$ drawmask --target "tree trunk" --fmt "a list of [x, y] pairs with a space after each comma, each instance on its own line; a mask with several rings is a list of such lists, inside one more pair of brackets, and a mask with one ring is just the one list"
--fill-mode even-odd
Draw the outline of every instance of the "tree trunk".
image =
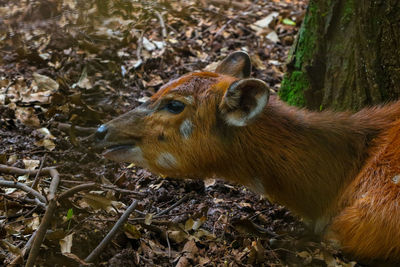
[[339, 110], [350, 109], [357, 110], [364, 106], [375, 104], [396, 99], [400, 97], [400, 0], [330, 0], [326, 1], [310, 0], [305, 18], [296, 41], [289, 56], [288, 69], [283, 81], [279, 94], [282, 99], [290, 104], [320, 110], [328, 108]]

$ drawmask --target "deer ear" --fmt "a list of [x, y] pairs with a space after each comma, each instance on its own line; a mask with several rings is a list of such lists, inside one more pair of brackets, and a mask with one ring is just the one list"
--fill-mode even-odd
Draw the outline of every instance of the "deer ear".
[[215, 71], [217, 73], [228, 75], [238, 78], [247, 78], [250, 76], [251, 70], [251, 63], [249, 55], [245, 52], [241, 51], [238, 51], [231, 54], [222, 61], [217, 67]]
[[219, 106], [219, 109], [226, 123], [233, 126], [246, 126], [250, 122], [261, 114], [265, 107], [269, 99], [269, 89], [266, 83], [258, 79], [250, 78], [239, 80], [231, 84], [227, 90]]

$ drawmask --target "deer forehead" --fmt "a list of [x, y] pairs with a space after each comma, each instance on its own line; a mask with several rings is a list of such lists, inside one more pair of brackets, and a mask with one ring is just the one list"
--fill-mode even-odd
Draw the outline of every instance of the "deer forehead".
[[193, 103], [195, 99], [202, 98], [211, 93], [218, 92], [225, 92], [231, 83], [235, 81], [236, 79], [232, 77], [214, 73], [210, 72], [200, 72], [189, 74], [175, 80], [173, 80], [161, 87], [159, 91], [150, 98], [154, 101], [156, 101], [162, 98], [180, 95], [184, 96], [189, 104]]

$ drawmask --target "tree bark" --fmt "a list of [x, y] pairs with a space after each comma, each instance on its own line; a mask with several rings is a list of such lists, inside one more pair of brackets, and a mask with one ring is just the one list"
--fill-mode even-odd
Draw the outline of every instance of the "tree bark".
[[288, 69], [283, 81], [279, 94], [282, 99], [292, 105], [304, 106], [310, 109], [319, 110], [329, 108], [337, 110], [351, 109], [357, 110], [365, 106], [398, 99], [400, 95], [400, 0], [330, 0], [326, 1], [310, 0], [306, 15], [295, 43], [289, 55]]

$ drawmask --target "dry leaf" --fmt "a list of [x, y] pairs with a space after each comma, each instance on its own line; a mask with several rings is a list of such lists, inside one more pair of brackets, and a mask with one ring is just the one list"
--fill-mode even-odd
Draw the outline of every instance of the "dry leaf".
[[266, 37], [266, 38], [274, 43], [280, 42], [280, 40], [276, 32], [274, 31], [270, 32]]
[[33, 170], [37, 168], [40, 164], [40, 160], [23, 159], [23, 163], [24, 163], [26, 169], [29, 170]]
[[98, 209], [102, 209], [110, 213], [111, 212], [115, 212], [115, 211], [114, 207], [118, 209], [126, 206], [121, 202], [114, 201], [102, 196], [94, 194], [88, 193], [84, 194], [84, 195], [82, 200], [85, 202], [94, 209], [96, 210]]
[[174, 230], [172, 231], [168, 231], [168, 237], [176, 243], [180, 243], [187, 239], [188, 234], [181, 230]]
[[67, 253], [71, 253], [71, 249], [73, 242], [73, 235], [75, 233], [73, 233], [69, 235], [68, 235], [59, 241], [61, 252], [62, 254]]
[[177, 264], [176, 263], [176, 267], [188, 267], [192, 266], [186, 256], [182, 256], [179, 260]]
[[127, 222], [124, 226], [124, 230], [127, 237], [131, 239], [135, 239], [137, 240], [141, 238], [141, 234], [139, 230], [138, 230], [136, 226], [128, 223]]
[[201, 218], [195, 221], [192, 227], [193, 230], [195, 230], [199, 229], [202, 224], [206, 221], [206, 217], [204, 216], [201, 217]]
[[266, 66], [263, 61], [262, 61], [258, 55], [259, 54], [253, 54], [249, 57], [251, 57], [251, 61], [253, 66], [257, 69], [262, 70], [266, 70]]
[[190, 240], [186, 242], [182, 251], [182, 252], [186, 252], [187, 257], [191, 259], [194, 259], [197, 253], [198, 253], [198, 249], [195, 242], [196, 241]]
[[15, 115], [17, 119], [21, 121], [21, 123], [25, 124], [25, 125], [34, 127], [38, 127], [40, 126], [40, 122], [36, 114], [34, 109], [30, 107], [24, 108], [26, 107], [16, 107], [15, 111]]
[[152, 51], [156, 49], [156, 45], [155, 45], [151, 42], [145, 37], [143, 37], [142, 43], [144, 48], [148, 51]]
[[8, 251], [15, 255], [20, 256], [22, 255], [21, 249], [19, 247], [12, 244], [6, 240], [4, 239], [5, 240], [1, 240], [1, 244], [2, 243], [4, 247], [6, 247]]
[[258, 31], [264, 28], [273, 28], [272, 22], [279, 16], [279, 13], [277, 12], [273, 12], [269, 14], [269, 15], [262, 19], [257, 21], [251, 25], [250, 26], [253, 30]]
[[93, 265], [90, 263], [88, 263], [81, 259], [76, 255], [72, 253], [63, 253], [63, 255], [74, 260], [81, 265], [86, 266]]
[[16, 162], [18, 158], [17, 155], [13, 154], [15, 155], [10, 155], [7, 161], [7, 164], [11, 165], [15, 163]]
[[59, 84], [55, 81], [49, 77], [47, 76], [36, 73], [33, 73], [33, 77], [37, 87], [38, 87], [38, 91], [43, 92], [48, 91], [52, 92], [58, 90], [59, 86]]
[[187, 231], [191, 230], [194, 224], [194, 220], [191, 218], [189, 218], [185, 223], [185, 230]]
[[37, 142], [36, 140], [35, 145], [39, 147], [43, 147], [50, 151], [54, 150], [56, 146], [54, 142], [51, 140], [47, 139], [43, 139], [38, 141]]
[[153, 215], [155, 214], [151, 213], [147, 213], [149, 214], [146, 214], [145, 219], [145, 223], [146, 225], [150, 225], [152, 221]]
[[215, 185], [216, 181], [216, 179], [205, 179], [204, 182], [205, 187], [207, 188], [212, 186]]
[[151, 81], [144, 84], [146, 86], [155, 86], [163, 84], [163, 81], [161, 77], [157, 75], [152, 75], [151, 78], [152, 78]]

